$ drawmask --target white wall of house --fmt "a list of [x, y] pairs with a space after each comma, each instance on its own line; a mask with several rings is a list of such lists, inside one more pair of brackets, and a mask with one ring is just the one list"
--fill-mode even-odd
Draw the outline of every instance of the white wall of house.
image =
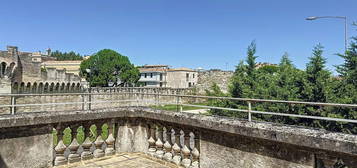
[[[141, 72], [139, 82], [141, 82], [145, 84], [145, 86], [150, 87], [166, 87], [166, 73], [160, 72]], [[161, 82], [161, 86], [160, 84]]]

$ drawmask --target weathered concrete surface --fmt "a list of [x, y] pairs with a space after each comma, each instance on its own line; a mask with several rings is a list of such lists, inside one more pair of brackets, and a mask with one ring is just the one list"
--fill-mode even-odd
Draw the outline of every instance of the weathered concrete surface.
[[211, 131], [205, 131], [201, 137], [201, 167], [214, 167], [237, 168], [253, 168], [251, 167], [264, 168], [313, 168], [314, 164], [314, 154], [304, 149], [302, 149], [297, 146], [290, 145], [279, 143], [275, 143], [271, 141], [230, 134], [224, 134], [223, 137], [221, 132]]
[[53, 139], [51, 132], [52, 128], [48, 126], [37, 126], [33, 128], [29, 127], [13, 128], [0, 128], [0, 168], [32, 168], [49, 167], [52, 165], [53, 153], [52, 147]]
[[[346, 165], [353, 168], [357, 166], [357, 136], [338, 133], [327, 132], [323, 130], [313, 129], [269, 123], [259, 122], [250, 122], [242, 120], [220, 117], [205, 116], [196, 114], [180, 113], [156, 110], [142, 107], [124, 107], [111, 109], [88, 111], [74, 111], [50, 113], [30, 113], [12, 116], [3, 116], [0, 120], [0, 128], [10, 128], [27, 126], [36, 127], [39, 125], [44, 125], [69, 122], [82, 122], [95, 120], [114, 119], [125, 122], [119, 123], [116, 146], [120, 148], [117, 150], [123, 152], [140, 151], [147, 148], [147, 143], [146, 145], [136, 139], [147, 140], [147, 135], [145, 126], [139, 126], [147, 120], [151, 120], [169, 123], [185, 129], [198, 130], [201, 135], [201, 150], [200, 160], [201, 168], [210, 167], [239, 167], [284, 167], [319, 167], [317, 168], [331, 167], [340, 160]], [[142, 147], [132, 147], [136, 144], [142, 144]], [[1, 157], [5, 156], [10, 157], [2, 154]]]

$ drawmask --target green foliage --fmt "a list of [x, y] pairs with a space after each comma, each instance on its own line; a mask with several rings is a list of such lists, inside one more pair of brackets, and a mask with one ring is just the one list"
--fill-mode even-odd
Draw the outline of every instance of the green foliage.
[[[128, 57], [123, 56], [115, 51], [108, 49], [103, 49], [86, 60], [82, 61], [80, 68], [80, 75], [86, 78], [86, 80], [90, 82], [92, 86], [108, 86], [108, 82], [116, 82], [118, 78], [122, 81], [121, 82], [127, 85], [134, 85], [138, 81], [140, 77], [139, 75], [139, 71], [134, 65], [130, 63]], [[87, 72], [86, 69], [90, 69], [90, 73]]]
[[[258, 68], [255, 67], [257, 57], [255, 56], [256, 46], [254, 42], [249, 45], [247, 53], [247, 58], [245, 62], [241, 61], [237, 66], [233, 76], [230, 81], [229, 94], [222, 93], [217, 85], [214, 85], [205, 93], [210, 96], [229, 96], [243, 98], [250, 98], [280, 100], [319, 102], [340, 103], [357, 103], [357, 39], [355, 38], [345, 55], [339, 55], [346, 60], [343, 64], [337, 67], [341, 77], [334, 77], [331, 72], [326, 69], [326, 60], [323, 56], [323, 47], [319, 44], [315, 46], [310, 57], [305, 70], [300, 70], [295, 67], [290, 59], [288, 54], [284, 53], [278, 66], [265, 66]], [[298, 105], [291, 105], [280, 103], [252, 103], [253, 110], [295, 114], [338, 118], [357, 119], [357, 114], [356, 109], [345, 108]], [[357, 129], [356, 124], [350, 124], [339, 122], [317, 120], [289, 117], [256, 114], [252, 114], [253, 120], [274, 122], [321, 128], [333, 131], [340, 131], [348, 133], [357, 133]], [[239, 101], [210, 100], [209, 104], [212, 106], [227, 107], [241, 109], [246, 109], [248, 108], [246, 103]], [[212, 110], [210, 114], [235, 117], [247, 119], [247, 114], [243, 112], [239, 112], [224, 110]]]
[[57, 50], [53, 52], [52, 51], [51, 56], [56, 58], [58, 61], [69, 60], [83, 60], [83, 57], [79, 54], [72, 51], [67, 53], [68, 52], [61, 52]]
[[[227, 96], [226, 94], [222, 92], [218, 85], [216, 83], [212, 83], [214, 84], [209, 88], [211, 89], [205, 90], [207, 96], [225, 97]], [[209, 99], [207, 103], [208, 103], [209, 106], [220, 107], [229, 107], [230, 105], [230, 101], [226, 100], [214, 99]], [[230, 114], [230, 112], [225, 110], [217, 109], [210, 109], [209, 113], [213, 115], [225, 115]]]
[[302, 99], [306, 101], [317, 102], [328, 102], [329, 97], [329, 93], [333, 92], [332, 91], [330, 86], [329, 83], [331, 83], [331, 73], [327, 70], [325, 68], [326, 60], [322, 55], [323, 51], [323, 47], [319, 44], [313, 48], [313, 56], [309, 58], [310, 60], [306, 67], [306, 75], [307, 79], [305, 82], [303, 95]]
[[351, 43], [349, 48], [345, 54], [337, 54], [345, 60], [343, 64], [339, 66], [337, 66], [337, 71], [343, 78], [346, 84], [351, 84], [357, 87], [357, 37], [354, 37]]

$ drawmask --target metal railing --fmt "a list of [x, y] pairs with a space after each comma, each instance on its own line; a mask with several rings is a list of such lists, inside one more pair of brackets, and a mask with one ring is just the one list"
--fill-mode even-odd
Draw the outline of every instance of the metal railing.
[[[92, 110], [92, 104], [105, 104], [122, 103], [126, 106], [143, 106], [172, 105], [176, 105], [179, 112], [182, 112], [184, 106], [212, 109], [232, 111], [242, 112], [248, 114], [248, 121], [252, 121], [252, 114], [274, 115], [277, 116], [292, 117], [309, 119], [331, 121], [351, 123], [357, 123], [357, 120], [349, 119], [327, 117], [306, 115], [274, 112], [253, 110], [252, 103], [280, 103], [290, 105], [300, 105], [336, 107], [351, 108], [357, 108], [357, 104], [322, 103], [318, 102], [289, 101], [281, 100], [271, 100], [261, 99], [241, 98], [221, 97], [209, 96], [186, 95], [176, 94], [166, 94], [142, 92], [137, 92], [134, 91], [130, 92], [122, 92], [100, 93], [64, 93], [42, 94], [0, 94], [0, 97], [10, 97], [10, 104], [0, 104], [0, 108], [10, 108], [10, 114], [15, 115], [17, 107], [42, 106], [78, 105], [82, 105], [81, 110]], [[208, 105], [200, 105], [187, 103], [183, 100], [184, 98], [199, 99], [203, 99], [210, 100], [208, 99], [220, 100], [239, 101], [246, 102], [248, 108], [244, 109], [212, 106]], [[83, 101], [67, 102], [45, 103], [39, 103], [17, 104], [17, 99], [29, 97], [57, 97], [60, 96], [81, 96]], [[100, 101], [91, 99], [92, 96], [118, 96], [119, 95], [125, 95], [120, 99], [116, 99], [114, 100], [109, 97], [106, 97], [104, 101]], [[165, 97], [171, 98], [161, 101]], [[129, 102], [130, 104], [124, 104]]]

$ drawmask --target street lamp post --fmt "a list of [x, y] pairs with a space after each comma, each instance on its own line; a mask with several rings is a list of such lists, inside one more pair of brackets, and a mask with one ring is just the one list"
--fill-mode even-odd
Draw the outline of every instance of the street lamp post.
[[88, 105], [88, 110], [91, 110], [91, 97], [92, 99], [91, 94], [91, 82], [92, 78], [91, 80], [92, 76], [92, 70], [90, 69], [86, 69], [86, 71], [89, 75], [89, 84], [88, 93], [89, 91], [88, 100], [89, 104]]
[[307, 17], [306, 20], [312, 20], [310, 21], [323, 18], [332, 18], [339, 19], [343, 19], [345, 24], [345, 36], [344, 34], [345, 38], [344, 36], [345, 40], [345, 55], [347, 51], [347, 17], [343, 16], [310, 16], [312, 17]]

